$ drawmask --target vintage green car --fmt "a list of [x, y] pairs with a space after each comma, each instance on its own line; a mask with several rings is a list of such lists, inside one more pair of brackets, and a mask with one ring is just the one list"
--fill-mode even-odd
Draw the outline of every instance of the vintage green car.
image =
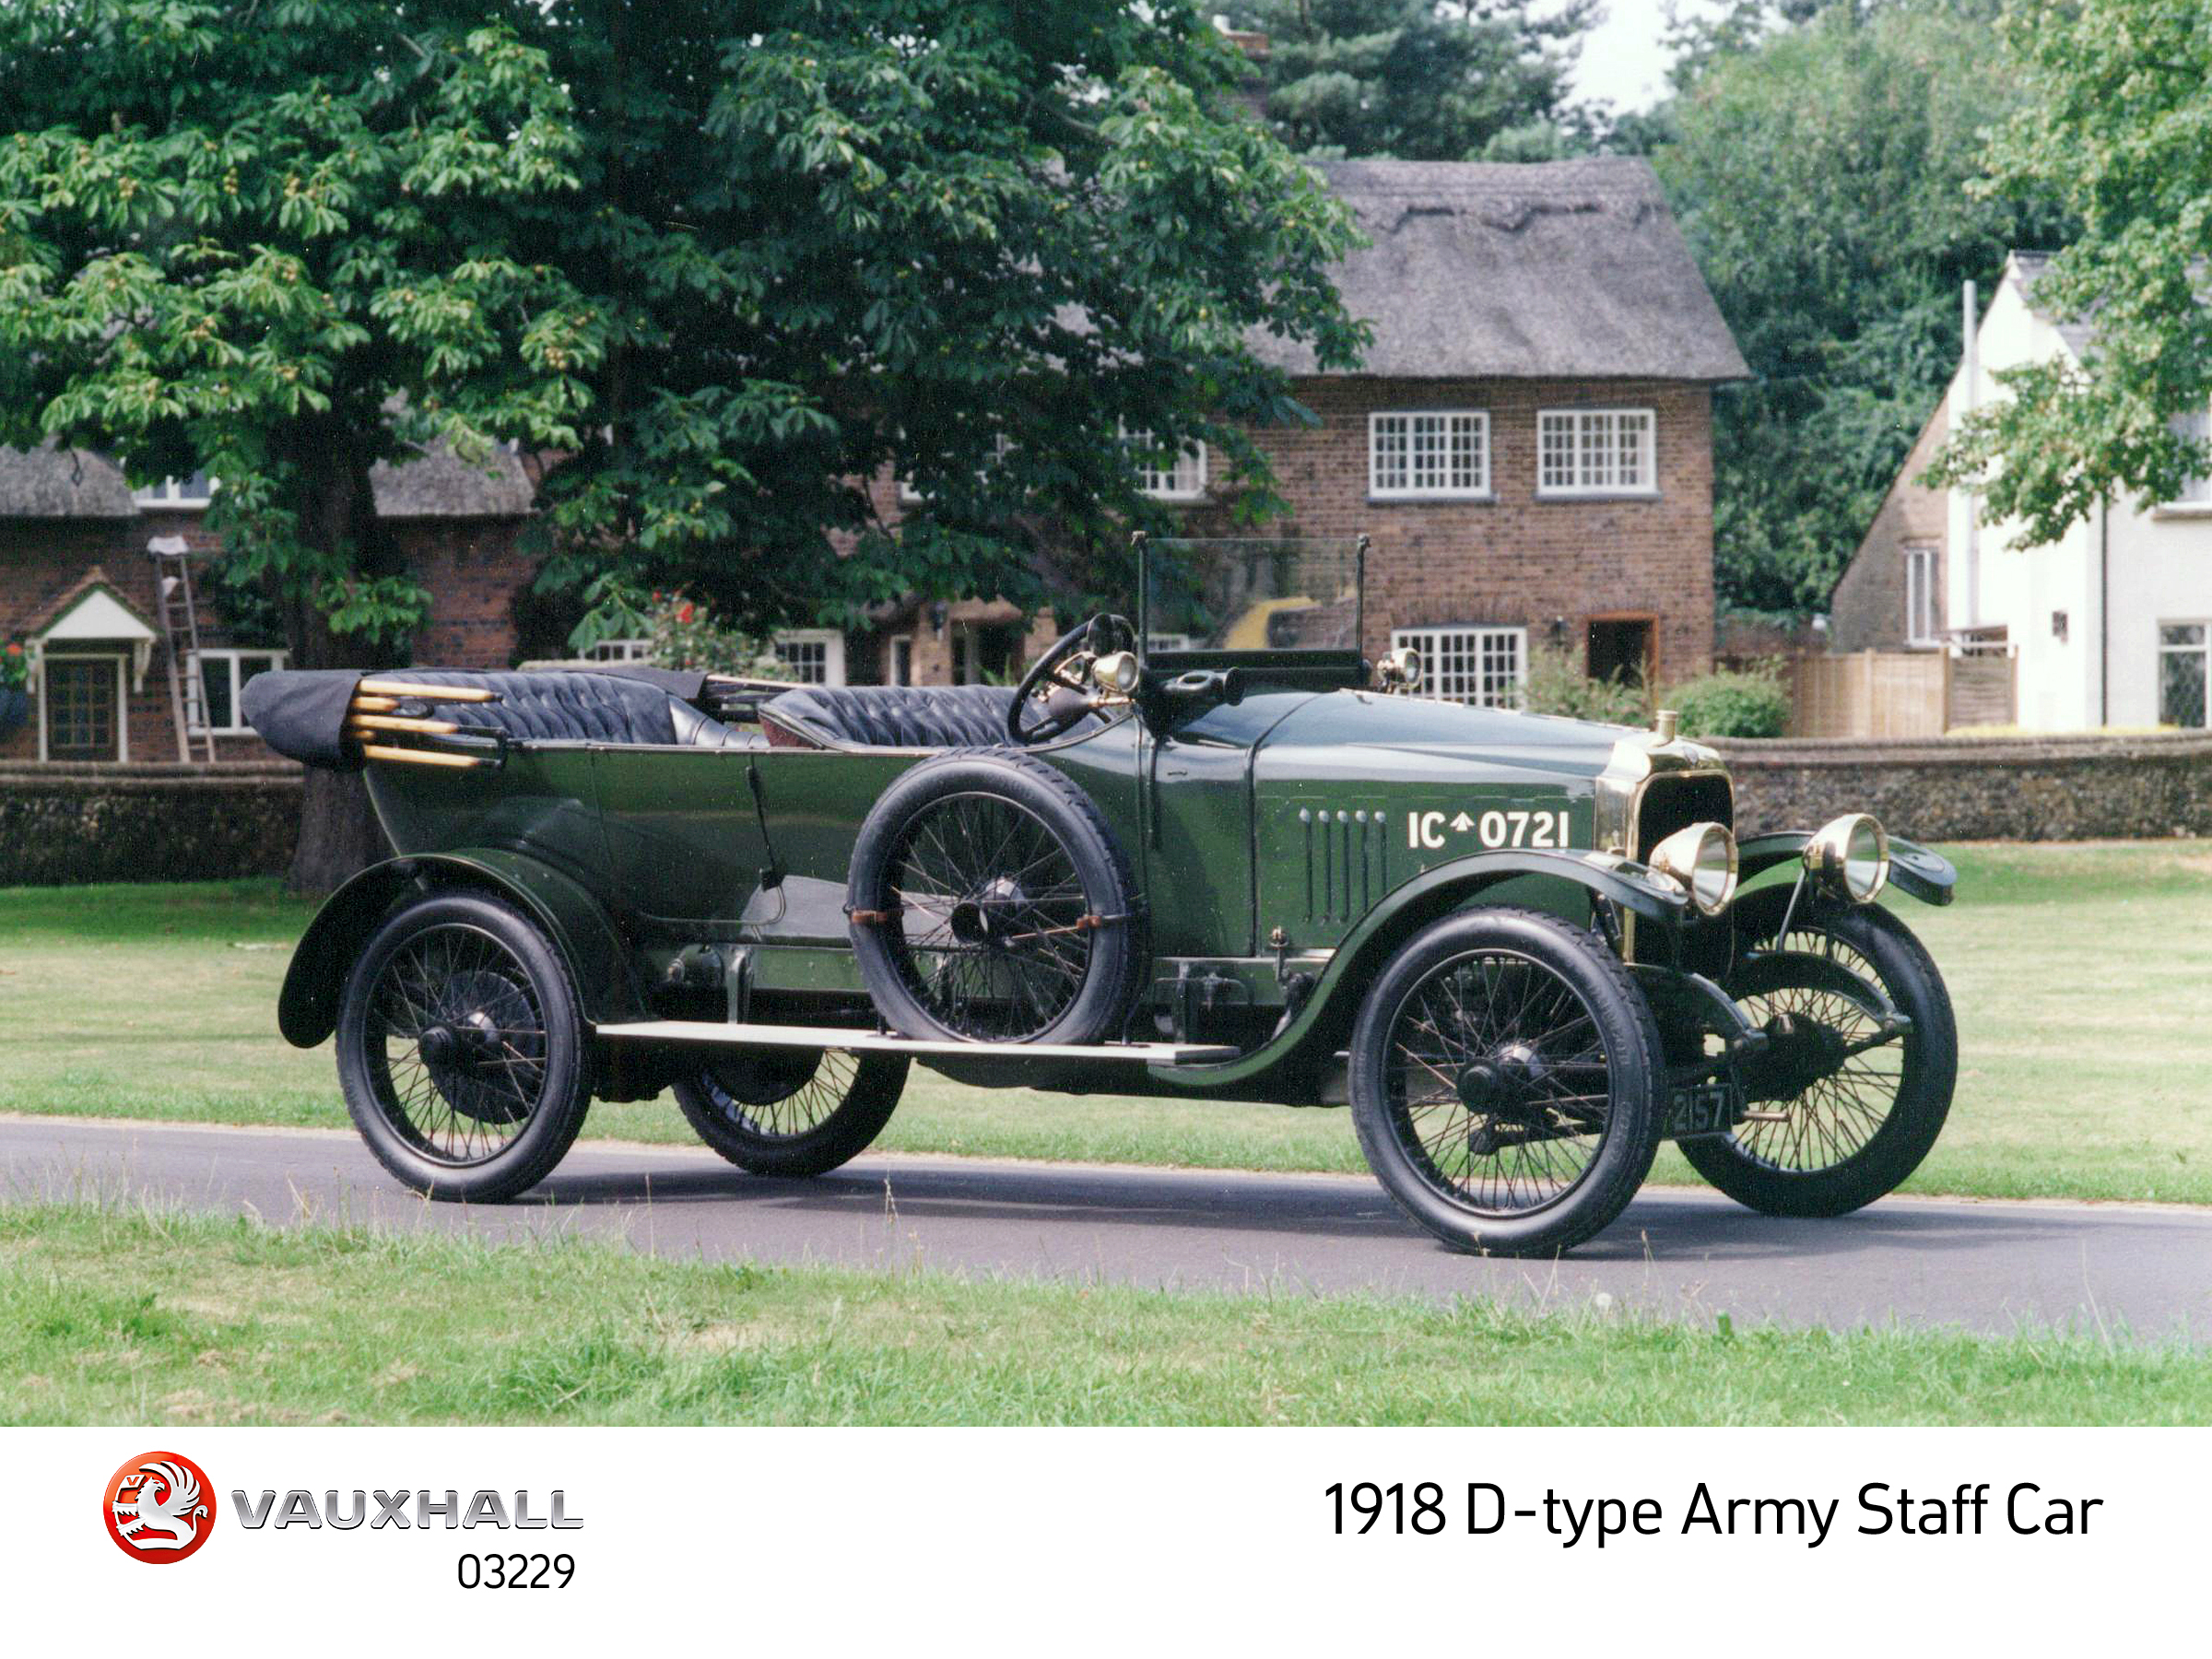
[[1947, 903], [1952, 868], [1863, 816], [1737, 838], [1728, 771], [1662, 712], [1648, 732], [1423, 699], [1411, 653], [1362, 659], [1364, 547], [1272, 541], [1150, 549], [1139, 625], [1102, 613], [1065, 633], [1015, 688], [832, 688], [611, 672], [268, 673], [247, 688], [247, 714], [277, 748], [316, 764], [359, 768], [397, 853], [333, 896], [300, 945], [281, 996], [282, 1033], [305, 1047], [335, 1034], [345, 1098], [370, 1147], [397, 1179], [436, 1198], [503, 1200], [544, 1179], [577, 1135], [590, 1100], [674, 1097], [704, 1141], [747, 1171], [788, 1178], [827, 1172], [866, 1147], [888, 1122], [912, 1062], [973, 1086], [1349, 1107], [1367, 1159], [1408, 1216], [1453, 1248], [1548, 1255], [1590, 1239], [1627, 1205], [1667, 1137], [1722, 1191], [1767, 1214], [1832, 1217], [1887, 1194], [1924, 1158], [1947, 1116], [1956, 1074], [1956, 1031], [1944, 983], [1922, 946], [1875, 898], [1887, 887]]

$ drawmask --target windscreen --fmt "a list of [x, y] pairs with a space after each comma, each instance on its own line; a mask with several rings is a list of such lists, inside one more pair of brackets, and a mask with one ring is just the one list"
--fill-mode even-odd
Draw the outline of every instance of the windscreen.
[[1346, 651], [1358, 649], [1360, 618], [1361, 544], [1358, 538], [1254, 538], [1150, 540], [1145, 553], [1147, 651]]

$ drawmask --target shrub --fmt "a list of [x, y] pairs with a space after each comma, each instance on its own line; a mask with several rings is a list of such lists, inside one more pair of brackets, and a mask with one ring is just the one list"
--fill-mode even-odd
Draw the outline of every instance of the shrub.
[[1524, 706], [1531, 712], [1627, 725], [1648, 724], [1652, 707], [1643, 688], [1622, 678], [1593, 679], [1584, 675], [1576, 660], [1561, 650], [1547, 647], [1533, 651], [1524, 687]]
[[1787, 726], [1791, 707], [1782, 664], [1771, 658], [1744, 669], [1714, 673], [1682, 684], [1668, 691], [1665, 703], [1679, 712], [1681, 731], [1685, 735], [1758, 738], [1781, 736]]

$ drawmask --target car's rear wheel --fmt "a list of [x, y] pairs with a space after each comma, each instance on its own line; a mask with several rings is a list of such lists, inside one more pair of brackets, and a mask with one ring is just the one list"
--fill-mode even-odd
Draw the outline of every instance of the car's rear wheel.
[[[1779, 1031], [1786, 1047], [1750, 1067], [1753, 1109], [1773, 1118], [1740, 1124], [1731, 1135], [1683, 1140], [1682, 1153], [1700, 1175], [1739, 1203], [1768, 1215], [1822, 1218], [1849, 1213], [1890, 1192], [1917, 1168], [1939, 1136], [1951, 1102], [1957, 1069], [1957, 1032], [1947, 992], [1934, 962], [1911, 931], [1878, 905], [1844, 906], [1826, 901], [1803, 905], [1780, 936], [1792, 888], [1781, 886], [1757, 891], [1736, 905], [1735, 923], [1742, 945], [1783, 952], [1778, 956], [1748, 955], [1725, 987], [1755, 1025]], [[1881, 1041], [1878, 1006], [1819, 964], [1832, 964], [1874, 985], [1889, 1005], [1912, 1021], [1909, 1032]]]
[[1366, 997], [1349, 1053], [1351, 1110], [1364, 1153], [1380, 1181], [1412, 1218], [1453, 1248], [1502, 1255], [1554, 1255], [1589, 1239], [1620, 1214], [1647, 1173], [1654, 1154], [1665, 1077], [1660, 1038], [1649, 1008], [1619, 962], [1589, 934], [1539, 912], [1496, 908], [1456, 914], [1428, 926], [1402, 948]]
[[493, 1202], [511, 1197], [539, 1182], [559, 1163], [580, 1130], [591, 1097], [585, 1027], [566, 970], [555, 948], [533, 923], [502, 902], [481, 894], [447, 892], [418, 899], [388, 917], [373, 933], [344, 987], [336, 1031], [338, 1070], [349, 1112], [374, 1156], [400, 1182], [434, 1198]]
[[794, 1178], [818, 1175], [839, 1167], [871, 1145], [888, 1123], [901, 1096], [911, 1064], [904, 1055], [841, 1050], [753, 1050], [716, 1058], [673, 1085], [679, 1109], [704, 1143], [730, 1162], [754, 1174]]

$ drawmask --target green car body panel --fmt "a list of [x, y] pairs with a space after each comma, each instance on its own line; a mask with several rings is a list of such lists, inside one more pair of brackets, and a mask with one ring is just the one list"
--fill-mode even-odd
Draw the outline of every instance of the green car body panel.
[[[1296, 1102], [1320, 1100], [1365, 990], [1397, 945], [1424, 924], [1468, 904], [1509, 902], [1549, 911], [1579, 924], [1619, 918], [1622, 949], [1640, 961], [1680, 964], [1683, 943], [1727, 927], [1691, 915], [1682, 888], [1645, 867], [1637, 812], [1662, 779], [1676, 794], [1677, 817], [1733, 818], [1725, 770], [1712, 750], [1643, 732], [1265, 676], [1237, 698], [1171, 721], [1124, 711], [1095, 731], [1025, 751], [1065, 773], [1094, 803], [1129, 857], [1152, 959], [1134, 1022], [1174, 1031], [1194, 983], [1244, 1021], [1233, 1062], [1117, 1068], [1100, 1088]], [[855, 838], [878, 797], [931, 750], [615, 744], [565, 740], [505, 745], [500, 764], [464, 771], [371, 762], [369, 790], [399, 857], [361, 875], [332, 899], [299, 948], [283, 997], [281, 1024], [295, 1043], [328, 1036], [346, 968], [374, 920], [406, 893], [448, 884], [488, 889], [524, 911], [554, 939], [594, 1025], [665, 1016], [655, 999], [703, 951], [745, 959], [745, 994], [783, 1019], [850, 1027], [872, 1022], [847, 924], [847, 882]], [[1948, 901], [1950, 867], [1933, 853], [1893, 841], [1898, 887], [1936, 903]], [[1809, 832], [1786, 830], [1743, 842], [1746, 875], [1797, 856]], [[1088, 1077], [1049, 1069], [975, 1079], [1088, 1088]]]

